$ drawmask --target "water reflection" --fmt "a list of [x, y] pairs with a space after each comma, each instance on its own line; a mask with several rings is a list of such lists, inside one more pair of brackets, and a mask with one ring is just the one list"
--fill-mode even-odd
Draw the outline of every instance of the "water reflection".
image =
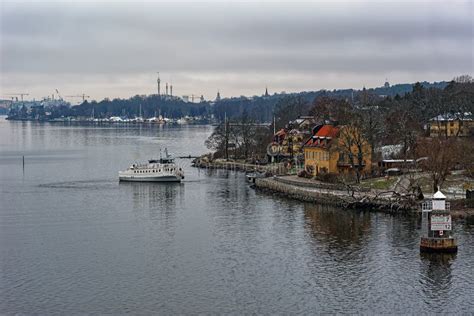
[[176, 220], [176, 211], [177, 205], [183, 202], [185, 186], [179, 183], [148, 183], [120, 182], [120, 188], [127, 190], [124, 194], [131, 195], [133, 206], [133, 211], [140, 214], [146, 211], [150, 220], [159, 220], [164, 222], [168, 226], [174, 226], [173, 222]]
[[318, 240], [324, 242], [330, 247], [346, 247], [355, 244], [360, 244], [362, 239], [369, 234], [371, 226], [370, 213], [366, 212], [356, 212], [320, 205], [307, 203], [304, 207], [304, 214], [306, 222], [306, 226], [308, 233]]
[[432, 299], [440, 299], [443, 295], [447, 295], [452, 285], [452, 265], [458, 254], [442, 253], [420, 253], [421, 263], [421, 282], [424, 286], [422, 288], [427, 298]]

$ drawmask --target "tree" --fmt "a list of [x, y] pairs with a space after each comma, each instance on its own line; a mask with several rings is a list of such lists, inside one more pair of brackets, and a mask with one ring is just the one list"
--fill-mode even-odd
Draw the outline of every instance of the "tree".
[[442, 138], [424, 138], [419, 140], [418, 145], [418, 150], [421, 155], [428, 158], [423, 164], [424, 169], [430, 173], [432, 180], [433, 192], [436, 192], [440, 186], [441, 187], [451, 170], [459, 159], [460, 153], [460, 144], [456, 138], [450, 138], [446, 139]]
[[474, 82], [472, 76], [465, 74], [466, 75], [461, 75], [453, 78], [453, 81], [459, 83], [472, 83]]
[[384, 121], [383, 114], [379, 106], [373, 105], [368, 105], [357, 110], [358, 114], [360, 118], [360, 128], [362, 133], [367, 140], [370, 145], [371, 149], [371, 160], [374, 160], [375, 156], [375, 151], [377, 147], [381, 144], [384, 130]]
[[336, 144], [333, 150], [338, 151], [340, 155], [347, 156], [351, 167], [355, 171], [356, 177], [356, 182], [360, 183], [362, 172], [367, 162], [370, 162], [371, 149], [360, 128], [361, 117], [355, 117], [350, 123], [341, 127]]
[[412, 108], [409, 102], [405, 100], [400, 100], [396, 105], [392, 111], [390, 111], [385, 120], [386, 131], [385, 133], [389, 143], [394, 143], [398, 144], [401, 143], [402, 147], [402, 156], [404, 160], [408, 159], [410, 152], [413, 156], [417, 138], [421, 133], [422, 128], [420, 123], [414, 117]]
[[215, 151], [215, 156], [219, 157], [223, 157], [227, 160], [229, 157], [228, 151], [229, 145], [230, 134], [229, 125], [229, 121], [225, 120], [226, 121], [220, 123], [214, 130], [213, 132], [208, 138], [205, 142], [206, 147]]
[[292, 96], [287, 96], [280, 99], [275, 106], [274, 117], [275, 115], [275, 129], [277, 130], [285, 127], [289, 122], [294, 120], [303, 115], [307, 115], [310, 106], [307, 100], [301, 96], [297, 96], [291, 95]]
[[241, 138], [241, 145], [243, 153], [245, 159], [249, 158], [249, 156], [255, 141], [254, 137], [255, 133], [255, 121], [249, 117], [245, 110], [242, 116], [239, 121], [239, 126], [238, 131]]
[[315, 118], [319, 122], [323, 123], [326, 121], [335, 121], [340, 124], [344, 124], [350, 121], [352, 113], [352, 107], [347, 101], [340, 99], [331, 98], [327, 96], [322, 96], [314, 99], [313, 105], [309, 112], [309, 114]]

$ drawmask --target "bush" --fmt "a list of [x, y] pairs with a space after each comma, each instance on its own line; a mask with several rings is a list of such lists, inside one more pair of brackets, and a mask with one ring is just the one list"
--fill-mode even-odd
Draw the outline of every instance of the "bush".
[[340, 182], [340, 178], [339, 175], [332, 173], [320, 173], [314, 177], [316, 179], [323, 182], [332, 183], [338, 183]]
[[299, 171], [297, 175], [298, 177], [307, 178], [311, 178], [312, 175], [307, 171], [306, 170], [302, 170], [300, 171]]

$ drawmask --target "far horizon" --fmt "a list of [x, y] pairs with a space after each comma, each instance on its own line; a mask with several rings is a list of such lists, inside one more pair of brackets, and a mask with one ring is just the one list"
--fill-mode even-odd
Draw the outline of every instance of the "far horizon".
[[203, 95], [208, 100], [214, 99], [218, 90], [222, 97], [262, 95], [267, 85], [270, 93], [310, 91], [382, 86], [386, 79], [392, 84], [422, 81], [448, 81], [459, 74], [473, 74], [473, 61], [472, 2], [466, 1], [428, 3], [420, 0], [410, 4], [411, 10], [395, 1], [377, 2], [307, 2], [289, 3], [265, 1], [257, 3], [237, 2], [176, 3], [162, 2], [105, 2], [75, 1], [71, 3], [60, 1], [48, 3], [3, 1], [0, 6], [0, 97], [6, 99], [5, 93], [29, 93], [28, 99], [41, 99], [59, 91], [63, 96], [85, 94], [96, 100], [120, 98], [157, 93], [157, 72], [160, 72], [162, 94], [166, 84], [173, 85], [173, 95]]
[[[270, 96], [276, 95], [287, 94], [295, 94], [309, 92], [316, 92], [325, 90], [330, 91], [337, 90], [335, 91], [349, 90], [360, 91], [364, 89], [364, 88], [369, 90], [372, 89], [382, 88], [386, 82], [382, 82], [382, 84], [375, 86], [369, 87], [365, 86], [357, 88], [353, 87], [347, 87], [328, 89], [313, 89], [290, 91], [271, 91], [270, 87], [264, 87], [263, 92], [259, 94], [247, 95], [235, 95], [225, 96], [219, 91], [220, 95], [222, 99], [231, 98], [248, 97], [246, 98], [256, 97], [260, 97], [264, 95], [266, 88]], [[115, 99], [129, 99], [135, 96], [149, 96], [156, 95], [156, 93], [151, 93], [147, 94], [133, 94], [128, 96], [120, 97], [105, 97], [100, 99], [86, 98], [86, 101], [93, 101], [100, 102], [106, 99], [112, 100]], [[391, 86], [403, 85], [410, 84], [412, 85], [418, 82], [422, 83], [427, 82], [431, 84], [445, 82], [451, 82], [454, 78], [449, 79], [451, 80], [440, 80], [432, 81], [422, 80], [414, 82], [400, 82], [394, 83], [387, 81]], [[77, 99], [75, 103], [75, 98], [59, 96], [66, 101], [72, 104], [79, 104], [83, 102]], [[33, 98], [28, 96], [24, 96], [24, 101], [41, 101], [41, 99]], [[2, 97], [0, 101], [10, 101], [12, 97], [8, 98]], [[204, 99], [207, 101], [211, 101], [215, 100], [216, 96]], [[194, 95], [195, 100], [199, 100], [200, 95]], [[58, 95], [53, 88], [53, 94], [56, 98]], [[18, 100], [21, 100], [18, 94]], [[191, 100], [191, 95], [189, 95], [189, 99]], [[51, 95], [47, 96], [51, 98]], [[177, 97], [183, 97], [178, 95]]]

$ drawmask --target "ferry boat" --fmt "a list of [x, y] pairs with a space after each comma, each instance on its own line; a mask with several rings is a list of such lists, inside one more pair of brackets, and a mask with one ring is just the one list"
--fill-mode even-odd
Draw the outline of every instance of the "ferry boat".
[[143, 164], [136, 163], [132, 164], [126, 171], [119, 171], [119, 181], [142, 182], [180, 182], [184, 177], [184, 171], [176, 165], [173, 158], [168, 153], [165, 149], [165, 158], [161, 157], [161, 153], [159, 160], [154, 159], [148, 160], [148, 163], [141, 163]]

